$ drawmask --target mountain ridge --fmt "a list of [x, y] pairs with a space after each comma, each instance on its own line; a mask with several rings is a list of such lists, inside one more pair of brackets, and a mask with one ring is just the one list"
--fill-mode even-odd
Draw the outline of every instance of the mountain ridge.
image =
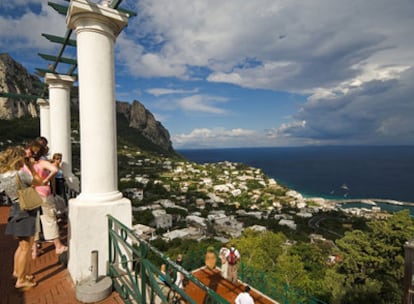
[[[10, 123], [15, 120], [24, 118], [31, 119], [39, 119], [39, 110], [35, 100], [30, 96], [40, 96], [40, 89], [44, 89], [44, 85], [37, 76], [31, 75], [23, 65], [16, 61], [7, 52], [0, 54], [0, 93], [8, 94], [0, 98], [0, 120], [6, 120]], [[168, 131], [140, 101], [135, 100], [131, 103], [124, 101], [116, 101], [116, 109], [118, 117], [126, 118], [129, 130], [125, 130], [125, 125], [120, 129], [125, 132], [133, 134], [118, 134], [129, 138], [137, 144], [137, 140], [133, 140], [134, 134], [138, 138], [144, 138], [149, 141], [151, 148], [158, 152], [164, 152], [168, 154], [175, 154]], [[78, 118], [77, 112], [78, 110], [78, 87], [72, 87], [72, 121]], [[118, 123], [118, 133], [120, 128]]]

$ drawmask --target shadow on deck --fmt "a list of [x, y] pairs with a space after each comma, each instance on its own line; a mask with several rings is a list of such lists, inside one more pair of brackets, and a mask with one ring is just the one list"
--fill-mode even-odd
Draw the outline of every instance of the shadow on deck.
[[[17, 242], [13, 237], [4, 235], [5, 229], [9, 212], [9, 207], [0, 205], [0, 303], [5, 304], [64, 304], [83, 303], [76, 299], [76, 293], [75, 286], [68, 271], [64, 265], [60, 264], [52, 243], [42, 243], [42, 254], [36, 259], [31, 261], [30, 265], [31, 271], [35, 276], [38, 286], [26, 292], [20, 292], [14, 286], [16, 280], [12, 277], [13, 267], [13, 256], [17, 246]], [[217, 269], [213, 271], [206, 268], [200, 268], [192, 273], [196, 278], [231, 303], [233, 303], [238, 294], [244, 290], [244, 284], [239, 284], [235, 285], [221, 277], [220, 273]], [[199, 287], [190, 282], [184, 291], [197, 303], [204, 303], [206, 295]], [[254, 299], [256, 304], [278, 303], [268, 298], [252, 288], [250, 293]], [[116, 291], [113, 291], [111, 295], [105, 299], [95, 304], [120, 304], [124, 302]], [[64, 241], [66, 244], [67, 230], [65, 227], [61, 232]]]
[[[42, 249], [43, 253], [36, 259], [30, 262], [31, 272], [35, 275], [35, 279], [38, 283], [38, 286], [26, 292], [21, 292], [14, 288], [15, 280], [12, 276], [13, 268], [13, 256], [17, 246], [17, 242], [13, 237], [4, 235], [5, 229], [9, 212], [9, 207], [5, 206], [0, 206], [0, 299], [0, 303], [5, 304], [53, 304], [57, 303], [64, 304], [82, 303], [76, 300], [75, 286], [67, 269], [62, 265], [59, 262], [52, 243], [42, 243]], [[102, 304], [124, 303], [117, 292], [112, 292], [111, 296], [97, 303]], [[66, 243], [67, 231], [65, 228], [61, 233], [64, 242]]]

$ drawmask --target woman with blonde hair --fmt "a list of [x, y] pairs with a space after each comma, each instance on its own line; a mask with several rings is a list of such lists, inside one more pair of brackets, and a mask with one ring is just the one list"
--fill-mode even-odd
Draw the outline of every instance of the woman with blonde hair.
[[[11, 147], [0, 153], [0, 189], [5, 192], [12, 202], [5, 234], [12, 235], [18, 239], [18, 246], [14, 255], [14, 261], [13, 276], [17, 278], [15, 287], [24, 290], [34, 287], [36, 283], [33, 279], [33, 275], [29, 274], [29, 268], [30, 254], [36, 231], [37, 209], [26, 211], [21, 210], [18, 201], [18, 181], [23, 188], [41, 184], [41, 180], [34, 170], [33, 163], [29, 158], [25, 157], [25, 151], [23, 147], [18, 146], [16, 147]], [[22, 170], [25, 165], [30, 172]]]

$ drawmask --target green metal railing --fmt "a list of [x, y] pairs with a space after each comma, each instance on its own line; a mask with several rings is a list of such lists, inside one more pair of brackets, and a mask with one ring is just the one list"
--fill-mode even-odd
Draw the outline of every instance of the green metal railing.
[[[186, 294], [184, 290], [178, 287], [174, 282], [174, 277], [168, 273], [175, 273], [180, 272], [189, 280], [205, 292], [206, 296], [204, 303], [209, 304], [228, 304], [229, 302], [220, 296], [179, 265], [172, 261], [147, 242], [139, 238], [133, 231], [113, 217], [108, 214], [109, 248], [108, 275], [112, 278], [114, 287], [125, 303], [175, 303], [174, 296], [178, 295], [187, 303], [198, 304]], [[148, 259], [149, 255], [154, 256], [161, 260], [167, 267], [167, 274], [161, 273], [160, 268], [156, 266]]]

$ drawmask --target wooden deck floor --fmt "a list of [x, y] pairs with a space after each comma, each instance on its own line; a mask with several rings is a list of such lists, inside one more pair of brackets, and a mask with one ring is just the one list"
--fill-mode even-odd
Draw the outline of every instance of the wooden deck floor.
[[[42, 243], [42, 249], [43, 253], [36, 259], [31, 261], [31, 271], [39, 285], [26, 292], [19, 292], [14, 286], [16, 280], [12, 277], [13, 257], [14, 252], [17, 247], [17, 242], [13, 237], [4, 235], [5, 229], [9, 212], [9, 207], [0, 205], [0, 304], [76, 304], [81, 302], [76, 299], [76, 293], [74, 284], [67, 269], [59, 263], [58, 258], [51, 243]], [[193, 273], [196, 278], [216, 292], [231, 303], [234, 303], [235, 298], [244, 288], [243, 284], [234, 285], [220, 276], [219, 272], [201, 268]], [[191, 282], [186, 288], [186, 292], [198, 303], [204, 303], [206, 294]], [[124, 303], [118, 293], [114, 291], [108, 298], [95, 304], [119, 304]], [[254, 290], [250, 291], [256, 304], [261, 304], [276, 303]], [[65, 228], [62, 232], [62, 236], [67, 237], [67, 232]], [[66, 244], [66, 238], [62, 239]]]
[[[15, 280], [12, 276], [13, 258], [14, 252], [17, 247], [17, 242], [13, 237], [4, 235], [5, 229], [9, 212], [9, 207], [4, 206], [0, 206], [0, 302], [2, 304], [71, 304], [82, 303], [76, 300], [75, 286], [66, 268], [58, 262], [58, 257], [55, 253], [53, 244], [43, 242], [42, 249], [44, 253], [31, 262], [31, 272], [35, 275], [35, 279], [39, 285], [26, 292], [19, 292], [14, 286]], [[102, 304], [119, 304], [123, 303], [117, 292], [112, 292], [111, 296], [97, 303]], [[65, 230], [62, 235], [66, 236]], [[62, 240], [66, 243], [66, 238]]]

